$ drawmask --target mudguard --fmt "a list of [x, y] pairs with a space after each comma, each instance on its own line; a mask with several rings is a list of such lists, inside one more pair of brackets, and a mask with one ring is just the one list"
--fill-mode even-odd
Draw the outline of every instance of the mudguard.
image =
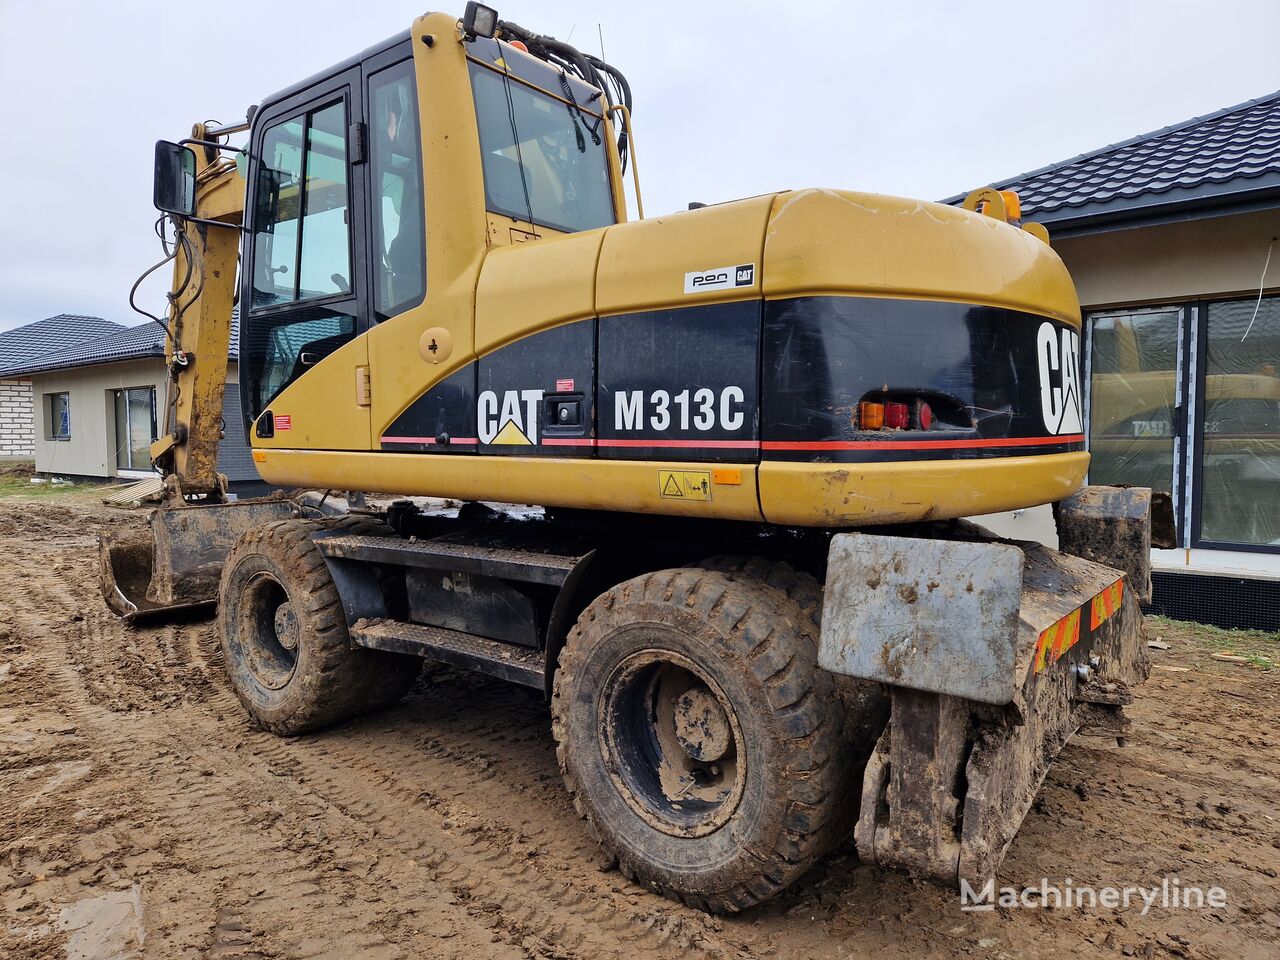
[[1066, 545], [1088, 540], [1094, 560], [1032, 544], [1003, 541], [967, 526], [958, 541], [848, 533], [832, 538], [818, 662], [828, 670], [889, 685], [892, 713], [867, 765], [855, 837], [862, 859], [953, 885], [981, 886], [994, 877], [1054, 758], [1070, 738], [1081, 730], [1121, 737], [1129, 727], [1122, 708], [1132, 700], [1131, 687], [1146, 680], [1150, 668], [1142, 638], [1142, 618], [1130, 577], [1147, 577], [1139, 545], [1150, 543], [1149, 490], [1129, 490], [1087, 497], [1087, 524], [1110, 530], [1102, 518], [1106, 502], [1118, 505], [1114, 541], [1122, 568], [1098, 562], [1108, 537], [1062, 537]]

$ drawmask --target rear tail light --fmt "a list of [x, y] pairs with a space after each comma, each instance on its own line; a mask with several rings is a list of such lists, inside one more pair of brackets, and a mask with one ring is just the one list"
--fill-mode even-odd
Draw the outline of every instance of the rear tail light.
[[878, 430], [883, 428], [885, 424], [885, 405], [881, 403], [864, 401], [859, 404], [859, 429], [864, 430]]
[[864, 400], [859, 403], [855, 427], [862, 431], [897, 430], [931, 430], [935, 419], [931, 405], [922, 399], [892, 400], [886, 399]]
[[927, 402], [921, 401], [919, 406], [918, 417], [918, 421], [920, 429], [925, 430], [929, 430], [933, 422], [933, 413], [931, 407]]

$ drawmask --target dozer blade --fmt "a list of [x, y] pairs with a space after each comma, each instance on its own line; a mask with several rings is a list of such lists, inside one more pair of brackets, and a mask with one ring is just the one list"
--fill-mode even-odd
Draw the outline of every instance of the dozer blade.
[[[1128, 728], [1122, 707], [1133, 700], [1129, 688], [1146, 680], [1150, 667], [1142, 637], [1141, 614], [1130, 575], [1146, 588], [1146, 558], [1121, 538], [1123, 569], [1031, 544], [1000, 541], [989, 535], [954, 541], [846, 534], [832, 538], [819, 658], [824, 668], [890, 686], [891, 715], [867, 765], [855, 838], [862, 859], [952, 885], [978, 889], [992, 881], [1054, 758], [1071, 737], [1081, 731], [1121, 737]], [[1149, 490], [1126, 490], [1116, 503], [1117, 519], [1131, 525], [1142, 542]], [[1089, 495], [1086, 523], [1097, 524], [1105, 496]], [[1067, 508], [1059, 525], [1067, 526], [1079, 512]], [[1089, 538], [1096, 559], [1099, 538]], [[1079, 531], [1065, 530], [1064, 544]]]
[[148, 534], [122, 537], [105, 534], [100, 538], [100, 579], [103, 596], [111, 611], [129, 620], [145, 615], [199, 606], [216, 601], [222, 565], [235, 541], [247, 530], [270, 521], [295, 516], [298, 506], [286, 499], [257, 499], [229, 503], [159, 508], [151, 516]]

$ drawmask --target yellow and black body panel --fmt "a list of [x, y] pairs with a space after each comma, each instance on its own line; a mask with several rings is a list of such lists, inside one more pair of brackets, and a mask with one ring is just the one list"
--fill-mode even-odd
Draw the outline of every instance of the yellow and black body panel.
[[[793, 272], [799, 259], [764, 209], [785, 208], [791, 194], [491, 251], [481, 271], [472, 336], [453, 339], [483, 346], [443, 377], [419, 355], [416, 330], [402, 346], [399, 367], [418, 365], [424, 383], [377, 433], [377, 452], [343, 454], [294, 448], [260, 457], [260, 471], [273, 482], [363, 487], [401, 493], [533, 502], [547, 505], [763, 520], [783, 524], [839, 526], [967, 515], [1056, 500], [1078, 487], [1088, 466], [1079, 421], [1078, 341], [1070, 290], [1057, 259], [1041, 242], [1008, 226], [994, 231], [973, 214], [944, 212], [976, 221], [977, 242], [1030, 246], [1031, 257], [1014, 275], [1023, 286], [1042, 272], [1041, 298], [977, 275], [989, 288], [976, 290], [970, 263], [956, 265], [953, 284], [928, 287], [926, 271], [901, 282], [913, 296], [888, 296], [894, 281], [865, 276], [867, 260], [850, 259], [842, 294], [834, 277], [814, 275], [812, 292], [765, 296], [774, 259]], [[887, 390], [928, 397], [938, 418], [929, 431], [858, 432], [855, 412], [862, 396]], [[723, 259], [731, 281], [715, 291], [700, 292], [691, 281], [714, 272], [686, 251], [716, 248], [719, 236], [738, 241]], [[637, 273], [653, 287], [656, 308], [643, 308]], [[936, 228], [937, 211], [915, 213], [921, 233]], [[743, 247], [744, 228], [754, 218], [757, 253]], [[373, 393], [401, 386], [386, 383], [372, 363]], [[848, 198], [818, 192], [831, 203], [848, 204]], [[828, 225], [828, 244], [846, 239]], [[288, 412], [287, 392], [272, 406]], [[1037, 349], [1053, 343], [1043, 365]]]
[[[368, 330], [281, 391], [264, 414], [291, 428], [252, 438], [258, 470], [269, 483], [831, 527], [956, 517], [1055, 501], [1079, 488], [1089, 463], [1080, 420], [1078, 303], [1063, 264], [1042, 239], [987, 215], [914, 200], [829, 190], [792, 191], [568, 234], [488, 211], [468, 75], [467, 45], [455, 41], [453, 20], [433, 15], [415, 22], [413, 52], [420, 98], [426, 221], [427, 294], [421, 304]], [[861, 430], [857, 414], [860, 401], [901, 395], [928, 401], [936, 416], [928, 430]], [[621, 220], [621, 179], [614, 149], [609, 170]]]

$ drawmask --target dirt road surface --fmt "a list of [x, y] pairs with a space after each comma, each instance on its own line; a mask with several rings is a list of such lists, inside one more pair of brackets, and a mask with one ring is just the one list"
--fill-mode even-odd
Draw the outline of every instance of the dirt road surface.
[[281, 740], [252, 727], [226, 684], [210, 620], [129, 629], [112, 620], [96, 593], [96, 535], [100, 529], [139, 525], [141, 515], [112, 513], [74, 496], [0, 505], [0, 957], [184, 958], [575, 958], [1042, 957], [1094, 956], [1268, 958], [1280, 956], [1280, 735], [1280, 673], [1214, 659], [1193, 632], [1163, 625], [1169, 643], [1133, 712], [1136, 733], [1123, 749], [1112, 741], [1076, 739], [1062, 754], [1003, 866], [1001, 883], [1152, 887], [1175, 875], [1181, 885], [1221, 886], [1229, 899], [1223, 910], [1142, 908], [1007, 909], [966, 914], [953, 893], [857, 863], [851, 852], [835, 855], [778, 900], [736, 918], [710, 918], [634, 887], [605, 863], [569, 803], [557, 772], [546, 704], [534, 693], [453, 671], [430, 673], [396, 709], [316, 735]]

